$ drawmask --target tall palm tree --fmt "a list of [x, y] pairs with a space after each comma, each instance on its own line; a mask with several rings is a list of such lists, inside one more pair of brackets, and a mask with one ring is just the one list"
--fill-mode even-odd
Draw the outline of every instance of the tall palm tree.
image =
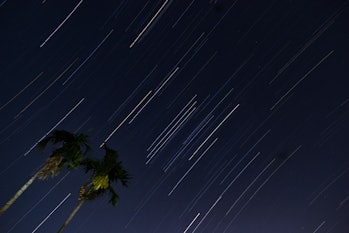
[[83, 134], [74, 134], [67, 131], [61, 130], [55, 130], [48, 136], [38, 143], [39, 150], [44, 150], [46, 146], [50, 143], [53, 145], [59, 144], [58, 148], [53, 149], [49, 157], [38, 171], [27, 181], [7, 203], [0, 209], [0, 215], [4, 213], [19, 197], [36, 179], [44, 180], [51, 176], [55, 176], [66, 166], [71, 169], [76, 168], [89, 150], [89, 147], [87, 143], [87, 136]]
[[120, 181], [123, 186], [127, 187], [129, 181], [131, 177], [127, 171], [123, 167], [122, 163], [118, 159], [118, 155], [116, 151], [111, 149], [104, 144], [105, 154], [102, 160], [98, 160], [90, 158], [85, 159], [80, 163], [85, 169], [86, 173], [91, 171], [91, 178], [89, 178], [87, 182], [80, 187], [79, 196], [79, 202], [65, 222], [58, 231], [58, 233], [62, 232], [76, 214], [81, 207], [86, 201], [90, 201], [102, 196], [108, 192], [111, 196], [109, 201], [114, 207], [119, 197], [112, 185], [118, 182], [116, 181]]

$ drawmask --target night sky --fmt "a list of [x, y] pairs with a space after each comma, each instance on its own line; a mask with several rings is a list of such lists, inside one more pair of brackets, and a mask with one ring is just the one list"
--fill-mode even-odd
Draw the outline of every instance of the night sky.
[[[0, 0], [0, 144], [1, 152], [0, 175], [0, 202], [1, 206], [37, 171], [47, 158], [49, 151], [42, 153], [35, 146], [38, 141], [55, 129], [60, 129], [87, 134], [93, 149], [90, 155], [100, 159], [104, 154], [100, 146], [105, 143], [118, 151], [124, 166], [133, 177], [128, 188], [116, 185], [120, 199], [115, 208], [108, 203], [108, 196], [85, 204], [67, 227], [65, 232], [96, 233], [197, 233], [349, 233], [349, 227], [349, 18], [348, 0], [273, 0], [269, 1], [247, 0], [157, 0], [113, 1], [109, 0], [33, 1]], [[58, 176], [44, 181], [37, 180], [0, 219], [0, 233], [56, 232], [77, 204], [79, 188], [88, 176], [81, 170], [62, 170]]]

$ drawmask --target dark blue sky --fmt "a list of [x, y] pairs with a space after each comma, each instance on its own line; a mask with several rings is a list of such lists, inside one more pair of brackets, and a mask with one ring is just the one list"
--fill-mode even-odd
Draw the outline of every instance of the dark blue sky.
[[[0, 205], [4, 204], [34, 173], [46, 159], [48, 152], [42, 154], [34, 146], [41, 138], [54, 129], [61, 129], [88, 134], [93, 148], [93, 156], [100, 158], [104, 152], [98, 147], [104, 142], [118, 150], [121, 159], [133, 178], [127, 188], [116, 186], [121, 199], [115, 208], [107, 203], [108, 197], [85, 204], [64, 232], [185, 233], [200, 232], [213, 233], [228, 232], [253, 233], [347, 233], [349, 229], [349, 150], [348, 146], [349, 118], [349, 37], [348, 28], [349, 17], [348, 0], [235, 1], [231, 0], [149, 1], [29, 1], [3, 0], [0, 4], [0, 145], [1, 149], [0, 178]], [[87, 177], [82, 170], [70, 171], [63, 170], [59, 175], [46, 181], [36, 181], [0, 219], [0, 232], [56, 232], [78, 202], [78, 189]]]

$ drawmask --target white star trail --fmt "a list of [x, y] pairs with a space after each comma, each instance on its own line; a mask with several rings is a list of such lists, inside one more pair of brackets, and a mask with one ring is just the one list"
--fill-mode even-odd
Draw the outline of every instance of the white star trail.
[[0, 107], [0, 111], [1, 110], [4, 108], [15, 99], [20, 95], [29, 87], [39, 78], [42, 76], [43, 72], [40, 73], [28, 84], [13, 97], [8, 101]]
[[81, 0], [73, 9], [67, 16], [57, 27], [45, 40], [40, 46], [41, 49], [51, 38], [64, 24], [71, 16], [77, 9], [81, 4], [82, 4], [83, 0]]
[[324, 221], [311, 233], [315, 233], [319, 231], [322, 226], [327, 222], [325, 221]]
[[258, 173], [258, 174], [254, 179], [245, 189], [235, 201], [228, 210], [225, 215], [228, 215], [230, 211], [231, 211], [244, 195], [254, 184], [265, 171], [270, 167], [273, 162], [275, 162], [275, 159], [274, 159], [266, 166], [265, 167], [261, 172]]
[[142, 36], [148, 29], [151, 25], [156, 19], [161, 12], [165, 7], [168, 4], [169, 0], [166, 0], [155, 14], [147, 24], [138, 35], [130, 45], [129, 48], [132, 48]]
[[206, 153], [214, 144], [218, 139], [217, 137], [207, 148], [199, 157], [185, 173], [179, 180], [168, 194], [168, 196], [170, 196], [178, 186], [184, 179], [194, 167], [201, 159]]
[[[192, 115], [195, 111], [196, 109], [197, 108], [193, 106], [189, 108], [184, 114], [171, 128], [166, 134], [154, 148], [147, 156], [149, 158], [146, 163], [147, 165], [159, 151], [160, 150], [165, 146], [168, 141], [180, 128]], [[192, 103], [195, 104], [195, 103], [196, 102]]]
[[189, 101], [181, 110], [174, 118], [166, 127], [160, 134], [152, 143], [148, 148], [147, 151], [151, 150], [151, 149], [165, 133], [171, 126], [174, 122], [178, 120], [182, 114], [187, 108], [190, 104], [192, 106], [188, 108], [194, 107], [194, 105], [198, 102], [193, 100], [197, 97], [196, 93]]
[[218, 125], [206, 138], [199, 146], [189, 158], [188, 160], [191, 160], [198, 152], [203, 146], [210, 138], [219, 128], [230, 116], [239, 106], [239, 104], [237, 104], [227, 115]]
[[267, 135], [268, 135], [271, 130], [269, 129], [266, 133], [262, 135], [252, 147], [250, 147], [250, 148], [241, 158], [230, 171], [222, 180], [220, 183], [221, 184], [225, 183], [224, 182], [235, 169], [249, 154], [265, 137]]
[[70, 197], [71, 193], [70, 193], [54, 208], [40, 223], [32, 232], [33, 233], [37, 231], [47, 220], [65, 201]]
[[15, 119], [17, 118], [32, 105], [36, 101], [44, 94], [60, 79], [72, 66], [78, 59], [75, 59], [58, 77], [54, 80], [39, 94], [28, 104], [14, 117]]
[[190, 223], [187, 227], [183, 232], [184, 233], [186, 233], [190, 228], [196, 220], [200, 215], [200, 213], [198, 213], [195, 217]]
[[220, 195], [210, 208], [199, 222], [197, 226], [196, 226], [192, 232], [193, 233], [195, 232], [206, 218], [208, 215], [212, 210], [218, 203], [221, 199], [223, 197], [221, 196]]
[[346, 174], [344, 173], [347, 173], [349, 169], [346, 169], [343, 171], [337, 176], [328, 183], [323, 189], [319, 191], [317, 195], [309, 202], [308, 206], [313, 205], [322, 194], [327, 190], [336, 182]]
[[82, 98], [69, 112], [54, 125], [50, 130], [35, 143], [28, 151], [24, 153], [24, 156], [28, 155], [38, 144], [38, 143], [48, 135], [59, 125], [76, 109], [84, 100], [84, 98]]
[[171, 159], [168, 164], [164, 167], [164, 171], [167, 172], [168, 170], [173, 164], [178, 157], [189, 147], [191, 143], [199, 134], [205, 127], [213, 118], [214, 116], [212, 115], [211, 117], [207, 116], [205, 118], [194, 130], [182, 144], [181, 148], [179, 148], [179, 149]]
[[270, 109], [271, 110], [273, 110], [285, 97], [289, 95], [289, 94], [294, 88], [298, 86], [299, 82], [300, 83], [313, 71], [324, 61], [335, 51], [333, 50], [332, 50], [324, 57], [314, 66], [300, 79], [282, 96], [280, 98]]
[[113, 32], [114, 30], [112, 29], [104, 38], [97, 46], [87, 57], [72, 73], [62, 84], [63, 85], [64, 85], [74, 76], [87, 61], [94, 55], [96, 51], [100, 48]]
[[241, 175], [249, 166], [260, 154], [260, 152], [258, 152], [245, 166], [235, 177], [228, 185], [224, 190], [221, 195], [224, 195], [234, 183]]
[[309, 47], [332, 25], [335, 22], [334, 19], [333, 19], [329, 20], [318, 28], [313, 34], [313, 35], [310, 40], [306, 42], [304, 46], [292, 57], [291, 58], [277, 73], [274, 77], [269, 83], [270, 84], [272, 84], [288, 67]]
[[127, 27], [125, 30], [125, 32], [127, 32], [131, 26], [137, 19], [142, 13], [145, 9], [149, 3], [149, 1], [147, 1], [143, 7], [131, 22]]
[[116, 132], [128, 119], [136, 110], [145, 100], [152, 92], [151, 89], [142, 99], [131, 111], [121, 122], [107, 137], [100, 146], [100, 148], [104, 146], [109, 140]]
[[226, 232], [231, 225], [241, 213], [246, 207], [250, 202], [258, 193], [266, 184], [281, 167], [297, 152], [302, 146], [300, 145], [276, 168], [274, 170], [263, 182], [249, 198], [245, 203], [239, 210], [232, 219], [227, 226], [223, 232]]
[[[113, 113], [108, 119], [109, 122], [112, 121], [113, 118], [120, 113], [120, 112], [131, 100], [138, 92], [144, 84], [148, 79], [149, 77], [154, 71], [157, 67], [156, 65], [152, 70], [143, 80], [132, 92], [128, 97]], [[140, 111], [138, 111], [129, 122], [128, 124], [131, 124], [134, 119], [136, 118]]]
[[51, 187], [49, 191], [34, 205], [15, 223], [14, 224], [7, 232], [8, 233], [12, 231], [27, 215], [31, 213], [33, 209], [37, 207], [53, 190], [71, 173], [69, 172], [68, 172], [52, 187]]
[[192, 0], [191, 2], [182, 13], [180, 16], [172, 26], [172, 28], [174, 28], [186, 13], [192, 5], [193, 4], [195, 0]]

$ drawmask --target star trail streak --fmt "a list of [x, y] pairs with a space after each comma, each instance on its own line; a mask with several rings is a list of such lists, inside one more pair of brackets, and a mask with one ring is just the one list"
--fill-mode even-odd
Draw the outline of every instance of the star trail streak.
[[201, 220], [200, 220], [198, 224], [194, 229], [192, 232], [193, 233], [197, 230], [202, 223], [210, 213], [215, 206], [217, 205], [220, 200], [221, 200], [222, 196], [219, 196], [217, 199], [210, 208], [205, 214]]
[[4, 108], [15, 99], [22, 93], [31, 85], [39, 78], [42, 76], [43, 72], [40, 73], [28, 84], [13, 97], [8, 101], [0, 107], [0, 111], [1, 110]]
[[254, 184], [259, 178], [271, 165], [275, 160], [274, 158], [256, 177], [247, 187], [240, 195], [231, 206], [226, 213], [226, 215], [228, 215], [230, 211], [231, 211], [244, 195], [249, 189], [250, 187], [254, 185]]
[[69, 112], [54, 125], [51, 129], [36, 142], [29, 150], [24, 153], [24, 156], [26, 156], [37, 146], [39, 142], [52, 132], [53, 130], [57, 128], [57, 126], [61, 124], [77, 107], [84, 101], [84, 98], [82, 98]]
[[81, 0], [73, 9], [67, 16], [57, 27], [45, 40], [40, 46], [40, 48], [44, 46], [51, 38], [64, 24], [77, 9], [81, 4], [82, 4], [83, 0]]
[[152, 91], [150, 90], [141, 100], [131, 111], [121, 122], [107, 137], [100, 146], [100, 148], [104, 146], [107, 141], [108, 143], [108, 141], [116, 132], [128, 119], [136, 110], [145, 100], [151, 93]]
[[114, 30], [112, 29], [103, 39], [97, 46], [87, 57], [73, 72], [62, 84], [63, 85], [64, 85], [74, 76], [87, 61], [92, 57], [95, 53], [103, 44], [113, 32]]
[[189, 173], [193, 168], [201, 159], [206, 153], [214, 144], [218, 139], [217, 137], [207, 148], [196, 160], [192, 165], [179, 180], [168, 194], [168, 196], [170, 196], [178, 186], [184, 179]]
[[202, 147], [210, 138], [219, 128], [230, 116], [239, 106], [239, 104], [235, 106], [227, 115], [218, 125], [206, 138], [199, 146], [189, 158], [188, 160], [191, 160], [198, 152]]
[[[278, 166], [274, 169], [271, 173], [256, 190], [249, 198], [239, 210], [234, 216], [227, 226], [223, 232], [226, 232], [227, 230], [236, 219], [246, 207], [250, 202], [258, 193], [266, 184], [281, 167], [297, 152], [301, 147], [300, 145], [299, 147], [297, 147], [295, 151], [294, 151]], [[226, 216], [228, 213], [227, 211]]]
[[185, 233], [190, 229], [190, 228], [196, 220], [200, 215], [200, 213], [198, 213], [195, 217], [190, 223], [187, 228], [182, 232]]
[[40, 223], [32, 232], [33, 233], [37, 231], [51, 216], [66, 200], [70, 197], [71, 193], [70, 193], [54, 208]]
[[[7, 232], [8, 233], [12, 231], [23, 219], [31, 213], [34, 208], [35, 208], [57, 187], [70, 173], [71, 172], [67, 172], [51, 189], [34, 205], [15, 223]], [[69, 195], [70, 197], [70, 194]]]
[[166, 0], [155, 14], [147, 24], [137, 36], [134, 40], [129, 47], [132, 48], [142, 36], [148, 29], [153, 23], [155, 23], [156, 18], [158, 17], [161, 12], [165, 7], [168, 4], [169, 0]]
[[324, 61], [335, 51], [332, 50], [324, 57], [313, 67], [300, 79], [283, 95], [281, 97], [270, 109], [271, 110], [273, 110], [287, 95], [300, 83], [313, 71]]

